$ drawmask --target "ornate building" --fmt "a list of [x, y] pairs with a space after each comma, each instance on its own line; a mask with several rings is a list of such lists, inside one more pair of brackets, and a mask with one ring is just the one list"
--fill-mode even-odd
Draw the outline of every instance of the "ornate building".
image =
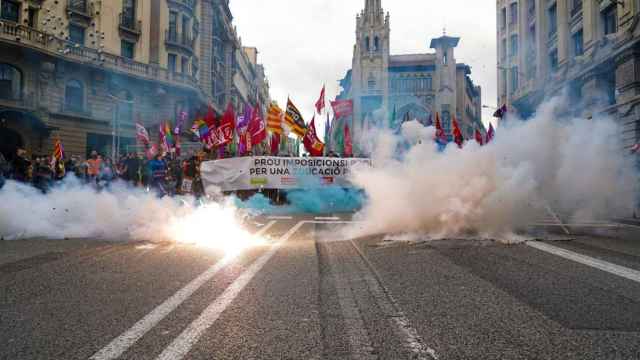
[[498, 101], [525, 118], [531, 115], [543, 100], [566, 91], [568, 99], [566, 112], [572, 115], [588, 118], [596, 114], [609, 114], [617, 118], [620, 124], [624, 145], [630, 147], [640, 140], [640, 71], [640, 0], [497, 0], [498, 82]]
[[431, 40], [431, 47], [435, 53], [396, 55], [390, 55], [390, 15], [384, 13], [380, 0], [366, 0], [364, 10], [357, 16], [356, 39], [353, 57], [352, 68], [340, 82], [343, 91], [338, 98], [354, 100], [354, 114], [352, 127], [356, 140], [370, 121], [387, 121], [395, 112], [396, 118], [391, 121], [398, 123], [407, 116], [413, 119], [426, 120], [433, 116], [435, 122], [435, 112], [440, 113], [446, 131], [451, 136], [451, 121], [454, 114], [458, 120], [464, 136], [468, 139], [472, 138], [476, 128], [485, 133], [481, 118], [481, 89], [473, 83], [470, 77], [471, 69], [468, 65], [456, 62], [454, 49], [458, 46], [460, 38], [445, 36]]
[[120, 153], [135, 148], [135, 122], [139, 120], [152, 130], [161, 122], [175, 119], [181, 110], [193, 114], [211, 102], [220, 114], [228, 102], [233, 101], [234, 76], [237, 71], [235, 55], [241, 46], [232, 23], [228, 0], [0, 0], [0, 152], [11, 159], [17, 147], [23, 147], [35, 154], [51, 154], [54, 140], [61, 139], [67, 154], [84, 156], [94, 149], [108, 156], [117, 149]]

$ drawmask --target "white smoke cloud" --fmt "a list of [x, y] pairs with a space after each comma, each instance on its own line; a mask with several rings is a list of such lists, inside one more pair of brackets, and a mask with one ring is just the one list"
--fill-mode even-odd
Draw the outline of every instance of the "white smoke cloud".
[[415, 122], [404, 124], [402, 131], [410, 147], [403, 160], [393, 159], [393, 150], [398, 139], [388, 133], [376, 133], [377, 142], [373, 152], [374, 167], [355, 171], [352, 179], [355, 185], [363, 188], [370, 199], [357, 217], [365, 223], [353, 235], [421, 233], [433, 237], [452, 237], [470, 235], [504, 238], [544, 217], [546, 204], [573, 220], [582, 221], [601, 219], [630, 214], [638, 197], [638, 181], [632, 158], [625, 154], [620, 143], [619, 129], [611, 118], [560, 120], [554, 113], [563, 100], [555, 99], [542, 106], [534, 118], [525, 122], [513, 120], [507, 127], [501, 127], [494, 141], [486, 146], [481, 147], [473, 141], [468, 142], [462, 150], [451, 144], [441, 154], [433, 141], [433, 129], [420, 129]]
[[8, 182], [0, 191], [0, 236], [6, 240], [29, 238], [63, 239], [68, 238], [92, 238], [123, 241], [132, 240], [160, 242], [167, 241], [186, 243], [194, 243], [224, 250], [237, 250], [238, 246], [247, 246], [254, 240], [241, 225], [243, 214], [230, 204], [212, 202], [205, 205], [199, 205], [194, 198], [159, 198], [140, 189], [132, 189], [121, 183], [114, 183], [109, 191], [97, 191], [91, 187], [83, 185], [73, 178], [68, 178], [60, 185], [45, 195], [32, 187], [12, 181]]

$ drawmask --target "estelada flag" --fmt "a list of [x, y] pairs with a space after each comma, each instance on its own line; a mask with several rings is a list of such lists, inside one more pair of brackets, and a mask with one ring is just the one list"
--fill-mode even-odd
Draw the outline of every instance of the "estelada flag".
[[344, 131], [344, 156], [353, 156], [353, 148], [351, 136], [350, 131], [348, 124], [345, 124]]
[[485, 143], [486, 144], [490, 143], [494, 138], [495, 134], [495, 132], [494, 128], [492, 124], [490, 124], [489, 130], [488, 130]]
[[475, 138], [476, 142], [482, 146], [483, 144], [484, 146], [484, 139], [479, 129], [476, 129], [475, 132]]
[[440, 118], [439, 113], [436, 113], [436, 121], [435, 126], [436, 130], [435, 139], [438, 143], [443, 144], [447, 144], [448, 140], [442, 125]]
[[261, 114], [261, 110], [259, 105], [256, 105], [253, 111], [252, 118], [248, 126], [248, 132], [251, 137], [251, 143], [254, 145], [260, 144], [262, 142], [267, 138], [266, 126], [263, 118]]
[[288, 98], [287, 104], [287, 108], [285, 118], [285, 123], [290, 129], [292, 133], [301, 138], [305, 136], [306, 132], [306, 126], [303, 118], [300, 112], [292, 102]]
[[281, 134], [283, 130], [282, 127], [282, 119], [284, 114], [280, 108], [275, 104], [271, 104], [268, 111], [267, 124], [267, 129], [272, 133], [277, 134]]
[[316, 157], [323, 156], [324, 152], [324, 144], [320, 140], [317, 135], [315, 124], [315, 115], [308, 128], [304, 137], [303, 141], [305, 148], [311, 156]]
[[464, 142], [464, 138], [457, 122], [455, 116], [454, 116], [452, 121], [453, 129], [454, 142], [461, 148], [462, 148]]
[[330, 103], [333, 109], [336, 118], [346, 117], [352, 115], [353, 113], [353, 100], [337, 100]]
[[322, 90], [321, 91], [320, 97], [316, 103], [315, 106], [318, 113], [319, 114], [321, 114], [323, 109], [325, 108], [325, 94], [326, 86], [323, 86]]

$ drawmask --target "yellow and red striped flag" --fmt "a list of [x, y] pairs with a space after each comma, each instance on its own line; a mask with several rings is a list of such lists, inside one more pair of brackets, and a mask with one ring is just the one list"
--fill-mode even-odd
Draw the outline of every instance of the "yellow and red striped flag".
[[54, 153], [53, 155], [55, 159], [59, 161], [63, 159], [64, 157], [64, 149], [62, 145], [60, 139], [56, 140], [54, 147]]
[[282, 134], [283, 130], [282, 128], [283, 112], [276, 104], [271, 104], [268, 111], [267, 122], [267, 130], [272, 133], [278, 134]]

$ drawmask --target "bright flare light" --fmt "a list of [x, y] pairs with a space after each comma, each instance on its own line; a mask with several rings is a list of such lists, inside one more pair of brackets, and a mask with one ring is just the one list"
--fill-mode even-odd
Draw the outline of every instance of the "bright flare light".
[[195, 208], [183, 215], [172, 220], [169, 226], [169, 234], [171, 239], [179, 243], [193, 244], [205, 247], [223, 251], [228, 255], [236, 255], [248, 248], [265, 244], [265, 239], [254, 236], [241, 226], [237, 218], [237, 212], [235, 208], [230, 206], [224, 206], [216, 203], [212, 203], [201, 207]]

